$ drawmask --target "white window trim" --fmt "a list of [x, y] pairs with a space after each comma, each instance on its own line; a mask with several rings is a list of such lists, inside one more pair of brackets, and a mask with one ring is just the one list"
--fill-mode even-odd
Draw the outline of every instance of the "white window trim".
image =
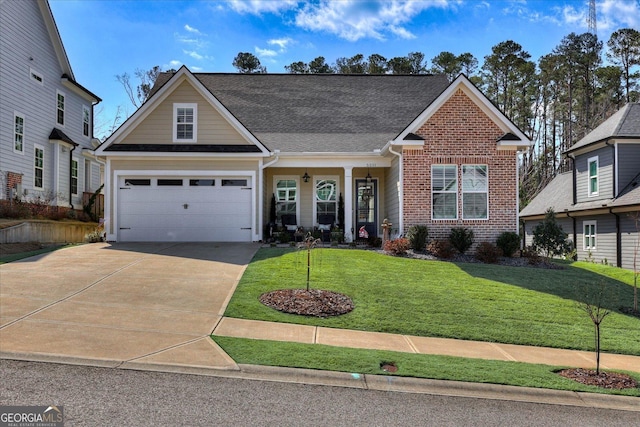
[[29, 76], [30, 80], [42, 86], [43, 86], [43, 75], [37, 71], [30, 67], [29, 72]]
[[[34, 144], [34, 158], [32, 166], [33, 168], [33, 181], [34, 189], [42, 190], [44, 189], [45, 167], [45, 150], [44, 146], [38, 144]], [[40, 187], [36, 185], [36, 172], [35, 174], [36, 167], [35, 165], [36, 153], [38, 149], [42, 151], [42, 186], [40, 186]]]
[[[587, 193], [588, 197], [598, 196], [599, 190], [599, 160], [598, 156], [594, 156], [587, 159]], [[595, 161], [596, 167], [596, 175], [593, 177], [590, 174], [590, 164]], [[595, 192], [591, 192], [591, 179], [596, 178], [596, 184], [597, 188]]]
[[[593, 220], [594, 221], [583, 221], [583, 250], [586, 251], [591, 251], [596, 250], [597, 246], [597, 221]], [[586, 243], [587, 243], [587, 238], [586, 240], [587, 235], [585, 230], [587, 226], [593, 226], [593, 236], [595, 244], [596, 245], [592, 247], [588, 247]]]
[[[65, 127], [67, 119], [66, 114], [67, 101], [67, 97], [65, 93], [61, 91], [57, 90], [56, 89], [55, 106], [55, 119], [54, 119], [57, 126]], [[58, 118], [58, 96], [62, 96], [64, 99], [62, 113], [63, 111], [63, 124], [59, 123]]]
[[[273, 180], [273, 193], [276, 194], [277, 192], [277, 182], [280, 180], [294, 180], [296, 183], [296, 217], [299, 223], [301, 221], [300, 212], [301, 188], [300, 181], [300, 177], [297, 175], [274, 175]], [[277, 194], [276, 196], [276, 204], [277, 202]]]
[[[25, 115], [18, 112], [14, 110], [13, 121], [13, 130], [12, 135], [13, 137], [12, 142], [13, 152], [19, 154], [24, 154], [25, 148], [25, 137], [26, 123], [26, 119]], [[16, 135], [15, 126], [16, 118], [22, 118], [22, 146], [20, 151], [16, 149], [15, 139]]]
[[[457, 220], [459, 217], [459, 189], [460, 185], [459, 168], [457, 164], [431, 164], [431, 173], [430, 177], [431, 181], [431, 198], [430, 202], [431, 208], [431, 221], [448, 221]], [[434, 218], [433, 193], [455, 193], [456, 197], [456, 214], [454, 218]], [[434, 191], [433, 180], [433, 172], [435, 167], [445, 167], [450, 166], [455, 167], [456, 171], [456, 186], [455, 191]]]
[[335, 222], [336, 224], [338, 220], [338, 208], [340, 193], [340, 181], [338, 175], [320, 175], [318, 176], [312, 176], [313, 188], [313, 193], [312, 197], [313, 201], [313, 213], [312, 211], [313, 219], [313, 225], [318, 227], [317, 218], [317, 205], [318, 201], [316, 198], [316, 189], [317, 181], [324, 180], [335, 180], [337, 189], [335, 205], [336, 203]]
[[[198, 103], [173, 103], [173, 116], [172, 137], [174, 143], [192, 143], [197, 142], [197, 134], [198, 112]], [[189, 139], [177, 139], [177, 112], [179, 108], [193, 108], [193, 138]]]
[[[82, 135], [87, 138], [91, 138], [91, 110], [88, 106], [84, 105], [82, 105], [82, 114], [81, 118], [82, 128]], [[85, 116], [85, 112], [87, 112], [88, 121], [87, 134], [84, 133]]]
[[[71, 194], [77, 196], [80, 192], [80, 182], [79, 178], [80, 172], [80, 163], [77, 158], [73, 158], [72, 157], [71, 162], [76, 162], [76, 177], [75, 175], [76, 183], [76, 192]], [[70, 175], [70, 181], [73, 180], [73, 175]], [[71, 168], [72, 172], [73, 168]]]
[[[462, 220], [475, 221], [485, 221], [489, 220], [489, 168], [487, 164], [463, 164], [461, 168], [460, 191], [461, 191], [462, 203], [461, 207], [462, 215]], [[487, 194], [487, 213], [486, 218], [465, 218], [464, 213], [464, 193], [470, 193]], [[464, 170], [463, 170], [465, 166], [484, 166], [486, 171], [486, 175], [487, 185], [486, 191], [465, 191], [464, 188]]]

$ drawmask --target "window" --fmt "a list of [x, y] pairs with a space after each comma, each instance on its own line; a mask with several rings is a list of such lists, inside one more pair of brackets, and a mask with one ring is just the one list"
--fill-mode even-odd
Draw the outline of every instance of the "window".
[[174, 142], [196, 142], [197, 138], [197, 104], [189, 104], [175, 103], [174, 108], [173, 134]]
[[82, 121], [83, 119], [83, 135], [87, 137], [90, 137], [90, 110], [87, 106], [83, 106], [82, 110], [83, 112]]
[[290, 214], [297, 215], [297, 179], [276, 179], [276, 215], [279, 220], [283, 214]]
[[315, 186], [316, 219], [318, 223], [321, 215], [333, 215], [334, 219], [334, 223], [337, 219], [337, 203], [338, 183], [336, 179], [317, 179]]
[[34, 187], [39, 189], [43, 189], [44, 164], [44, 148], [36, 145], [35, 147], [34, 164]]
[[584, 250], [592, 250], [596, 249], [596, 238], [597, 226], [596, 228], [597, 222], [595, 221], [585, 221], [583, 224], [584, 229], [583, 236], [583, 244]]
[[213, 179], [191, 179], [189, 185], [192, 186], [215, 186], [215, 180]]
[[245, 179], [222, 179], [221, 182], [221, 186], [233, 186], [246, 187], [247, 185], [247, 180]]
[[151, 184], [151, 180], [149, 179], [125, 179], [125, 185], [128, 186], [150, 186]]
[[463, 219], [488, 219], [488, 190], [487, 165], [462, 165], [462, 211]]
[[589, 179], [588, 184], [588, 196], [594, 196], [598, 195], [598, 157], [593, 157], [588, 159], [588, 175]]
[[14, 152], [23, 153], [24, 145], [24, 116], [18, 113], [14, 113]]
[[65, 95], [61, 92], [57, 91], [57, 123], [62, 126], [64, 126], [65, 122], [65, 116], [64, 118], [65, 108]]
[[72, 194], [77, 195], [78, 193], [78, 161], [72, 158], [71, 163], [71, 190]]
[[30, 76], [33, 81], [41, 85], [43, 85], [43, 79], [42, 75], [38, 72], [32, 69], [30, 69]]
[[457, 219], [457, 166], [453, 165], [432, 165], [432, 219]]
[[160, 186], [182, 186], [183, 184], [183, 180], [181, 179], [158, 179], [157, 181], [157, 185]]

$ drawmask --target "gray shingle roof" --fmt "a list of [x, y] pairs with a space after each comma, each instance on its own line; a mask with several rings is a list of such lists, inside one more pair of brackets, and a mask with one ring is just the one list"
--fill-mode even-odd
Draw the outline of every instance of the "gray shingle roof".
[[629, 103], [615, 113], [608, 119], [567, 150], [568, 153], [575, 150], [606, 139], [618, 137], [635, 137], [640, 138], [640, 103]]
[[[228, 74], [194, 73], [195, 77], [253, 134], [271, 150], [278, 149], [284, 152], [366, 152], [381, 148], [403, 130], [446, 89], [450, 82], [442, 75], [358, 75], [318, 74]], [[170, 73], [163, 73], [157, 80], [154, 92], [171, 78]]]

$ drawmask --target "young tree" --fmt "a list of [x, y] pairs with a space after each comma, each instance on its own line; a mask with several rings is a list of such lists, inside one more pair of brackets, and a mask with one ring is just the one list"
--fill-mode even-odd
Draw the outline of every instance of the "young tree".
[[566, 240], [567, 234], [563, 231], [561, 226], [556, 221], [555, 214], [552, 208], [549, 208], [546, 213], [545, 219], [534, 228], [533, 233], [533, 245], [536, 250], [542, 250], [547, 259], [554, 255], [560, 255], [569, 251], [569, 247]]
[[637, 84], [638, 77], [640, 79], [640, 71], [632, 72], [632, 67], [640, 65], [640, 32], [634, 29], [628, 28], [624, 28], [616, 31], [612, 33], [607, 43], [609, 50], [606, 55], [612, 62], [620, 67], [623, 75], [625, 92], [625, 99], [627, 103], [631, 101], [630, 95]]
[[148, 98], [152, 88], [156, 80], [162, 71], [161, 66], [155, 66], [148, 70], [136, 69], [133, 75], [137, 78], [139, 83], [134, 88], [134, 84], [131, 80], [131, 76], [126, 72], [120, 75], [116, 75], [117, 81], [121, 83], [131, 102], [135, 108], [140, 107]]
[[601, 332], [601, 324], [605, 317], [606, 317], [612, 312], [605, 308], [604, 305], [605, 284], [601, 282], [598, 289], [587, 293], [585, 301], [578, 303], [578, 308], [586, 313], [594, 324], [595, 332], [596, 369], [596, 375], [600, 375]]
[[237, 69], [239, 73], [250, 74], [266, 73], [267, 71], [266, 67], [261, 65], [260, 60], [256, 56], [251, 53], [247, 52], [239, 52], [231, 64]]

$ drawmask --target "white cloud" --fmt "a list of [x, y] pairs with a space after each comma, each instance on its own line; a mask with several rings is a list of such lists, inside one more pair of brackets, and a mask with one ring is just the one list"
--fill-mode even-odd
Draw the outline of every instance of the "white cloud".
[[201, 60], [205, 58], [204, 56], [200, 54], [195, 51], [191, 51], [183, 50], [183, 54], [184, 53], [197, 60]]
[[262, 49], [256, 46], [255, 49], [256, 54], [260, 57], [274, 57], [278, 55], [278, 52], [268, 49]]
[[280, 50], [280, 52], [285, 52], [288, 45], [294, 41], [290, 38], [282, 38], [278, 39], [271, 39], [266, 42], [270, 45], [275, 45], [279, 46]]
[[416, 16], [425, 10], [431, 8], [442, 8], [455, 7], [460, 1], [437, 0], [423, 1], [399, 0], [390, 2], [380, 1], [369, 1], [365, 2], [354, 0], [335, 1], [322, 0], [318, 3], [307, 4], [296, 13], [295, 24], [307, 30], [328, 32], [350, 41], [356, 41], [363, 38], [373, 38], [382, 40], [389, 34], [408, 39], [415, 37], [404, 25], [410, 22]]
[[183, 65], [182, 61], [175, 60], [171, 60], [169, 63], [168, 67], [162, 67], [166, 69], [168, 68], [173, 69], [177, 69], [181, 66]]
[[186, 24], [185, 23], [184, 29], [189, 32], [198, 35], [205, 35], [196, 28], [189, 26], [191, 25]]
[[267, 1], [263, 0], [230, 0], [228, 3], [231, 9], [239, 13], [247, 13], [257, 15], [264, 13], [279, 13], [297, 7], [299, 1], [289, 0], [271, 0]]
[[565, 6], [562, 10], [563, 21], [567, 24], [586, 23], [586, 15], [585, 11], [578, 11], [572, 6]]
[[203, 71], [203, 68], [198, 66], [193, 66], [189, 67], [190, 70], [194, 72], [199, 72]]
[[597, 13], [597, 26], [598, 30], [609, 30], [613, 31], [622, 28], [632, 28], [636, 29], [640, 28], [640, 3], [632, 0], [604, 0], [598, 4]]

